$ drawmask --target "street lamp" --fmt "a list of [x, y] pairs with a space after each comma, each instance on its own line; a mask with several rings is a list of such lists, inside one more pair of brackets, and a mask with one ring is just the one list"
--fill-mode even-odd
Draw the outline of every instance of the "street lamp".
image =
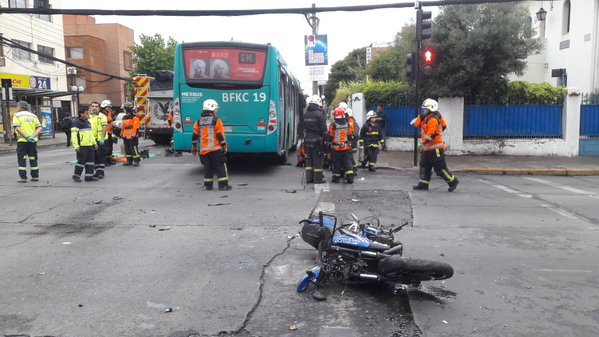
[[77, 108], [77, 113], [78, 113], [80, 106], [80, 95], [79, 97], [80, 92], [83, 92], [85, 88], [82, 86], [78, 86], [74, 85], [70, 87], [71, 91], [72, 91], [76, 92]]
[[537, 19], [540, 21], [544, 21], [546, 19], [547, 11], [546, 11], [541, 7], [537, 13], [536, 14]]

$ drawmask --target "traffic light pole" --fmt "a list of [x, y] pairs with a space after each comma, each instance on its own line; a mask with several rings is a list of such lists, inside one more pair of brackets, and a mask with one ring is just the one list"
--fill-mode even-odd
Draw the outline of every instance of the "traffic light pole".
[[[418, 19], [420, 18], [419, 12], [421, 11], [421, 6], [420, 1], [416, 1], [417, 20], [416, 25], [417, 25], [416, 40], [416, 56], [414, 61], [416, 70], [414, 75], [415, 77], [415, 100], [416, 104], [415, 109], [415, 118], [418, 118], [420, 110], [420, 70], [421, 40], [418, 26], [420, 23]], [[413, 149], [413, 165], [416, 166], [418, 165], [418, 128], [414, 128]]]

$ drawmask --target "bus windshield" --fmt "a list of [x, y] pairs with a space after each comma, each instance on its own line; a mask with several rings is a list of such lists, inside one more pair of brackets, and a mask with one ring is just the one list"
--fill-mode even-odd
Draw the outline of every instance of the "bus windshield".
[[217, 48], [201, 48], [196, 47], [183, 50], [187, 81], [189, 83], [213, 83], [217, 82], [234, 83], [238, 82], [249, 83], [262, 83], [265, 71], [266, 57], [267, 52], [263, 50], [233, 49]]

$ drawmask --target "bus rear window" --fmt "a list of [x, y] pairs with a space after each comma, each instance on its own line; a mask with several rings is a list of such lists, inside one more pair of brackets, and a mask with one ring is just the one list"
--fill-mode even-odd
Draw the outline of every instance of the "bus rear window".
[[261, 82], [263, 79], [266, 60], [266, 51], [239, 49], [214, 49], [194, 48], [194, 49], [184, 49], [184, 55], [187, 79], [194, 82], [199, 81], [213, 82], [217, 81], [236, 82]]

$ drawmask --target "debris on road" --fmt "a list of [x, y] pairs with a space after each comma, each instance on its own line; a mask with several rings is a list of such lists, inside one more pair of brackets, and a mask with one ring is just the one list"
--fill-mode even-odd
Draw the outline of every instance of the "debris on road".
[[291, 331], [295, 331], [299, 329], [298, 328], [296, 324], [292, 324], [289, 326], [289, 330]]
[[170, 227], [166, 226], [168, 227], [159, 228], [159, 231], [165, 231], [170, 230]]
[[208, 204], [208, 206], [220, 206], [227, 205], [231, 205], [231, 203], [217, 203], [215, 204]]

